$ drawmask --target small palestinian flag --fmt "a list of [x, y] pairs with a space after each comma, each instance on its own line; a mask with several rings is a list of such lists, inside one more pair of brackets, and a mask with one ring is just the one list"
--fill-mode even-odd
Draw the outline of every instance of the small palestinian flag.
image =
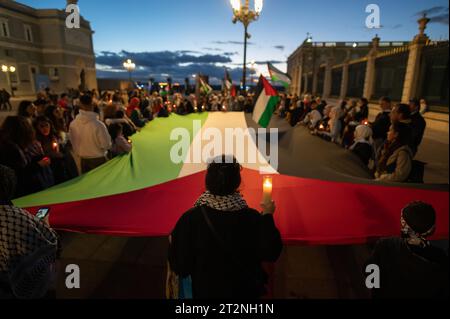
[[259, 82], [257, 89], [256, 96], [256, 100], [254, 108], [253, 116], [253, 120], [261, 126], [261, 127], [266, 128], [268, 127], [271, 120], [274, 112], [279, 101], [279, 97], [277, 92], [270, 84], [265, 77], [261, 76]]
[[281, 71], [275, 67], [270, 63], [268, 63], [268, 67], [271, 78], [273, 82], [277, 82], [282, 84], [285, 88], [288, 88], [291, 84], [291, 79], [288, 74], [286, 74]]
[[230, 91], [232, 89], [233, 83], [230, 75], [228, 71], [229, 70], [225, 70], [225, 77], [224, 81], [225, 89], [226, 87], [227, 91]]
[[213, 91], [212, 87], [208, 84], [200, 77], [200, 88], [201, 92], [207, 95], [209, 95]]

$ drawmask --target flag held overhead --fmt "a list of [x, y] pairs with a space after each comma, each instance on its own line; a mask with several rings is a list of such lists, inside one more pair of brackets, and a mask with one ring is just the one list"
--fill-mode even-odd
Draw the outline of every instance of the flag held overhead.
[[273, 82], [278, 82], [282, 84], [285, 88], [288, 88], [291, 84], [291, 79], [288, 74], [284, 73], [278, 69], [270, 63], [268, 63], [268, 67], [271, 78]]
[[279, 101], [279, 97], [277, 92], [267, 80], [265, 77], [261, 76], [259, 82], [257, 89], [256, 95], [256, 99], [253, 116], [253, 120], [261, 126], [261, 127], [266, 128], [268, 127], [272, 118], [274, 112]]

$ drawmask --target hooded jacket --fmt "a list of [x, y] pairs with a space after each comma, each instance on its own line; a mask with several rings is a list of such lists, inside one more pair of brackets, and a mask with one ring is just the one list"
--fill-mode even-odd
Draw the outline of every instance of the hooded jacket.
[[111, 138], [105, 125], [105, 124], [98, 120], [98, 114], [92, 112], [80, 110], [79, 114], [73, 122], [71, 123], [69, 133], [73, 148], [76, 155], [82, 158], [89, 159], [105, 157], [112, 144]]

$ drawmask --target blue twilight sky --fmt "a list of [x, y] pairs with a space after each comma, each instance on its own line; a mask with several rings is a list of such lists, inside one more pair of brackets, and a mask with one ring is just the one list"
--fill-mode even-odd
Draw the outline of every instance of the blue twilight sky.
[[[121, 76], [120, 63], [126, 55], [132, 57], [141, 68], [136, 72], [143, 77], [169, 75], [175, 78], [183, 77], [197, 72], [210, 73], [214, 77], [222, 77], [223, 67], [236, 68], [231, 74], [236, 82], [239, 78], [239, 63], [242, 63], [242, 52], [243, 28], [241, 24], [232, 25], [231, 7], [228, 0], [177, 0], [173, 1], [155, 0], [80, 0], [79, 4], [82, 15], [90, 21], [95, 32], [94, 42], [100, 76]], [[368, 41], [377, 34], [384, 40], [411, 40], [418, 31], [417, 22], [419, 12], [427, 11], [432, 20], [426, 33], [433, 39], [448, 39], [448, 0], [442, 0], [305, 0], [265, 0], [262, 16], [257, 23], [252, 24], [249, 31], [252, 35], [251, 44], [248, 49], [248, 61], [254, 60], [258, 62], [273, 61], [285, 71], [287, 57], [295, 50], [306, 37], [307, 32], [311, 33], [315, 41]], [[368, 15], [365, 11], [367, 4], [376, 3], [381, 9], [381, 29], [370, 30], [365, 27], [365, 20]], [[38, 8], [64, 8], [66, 0], [19, 0], [19, 2]], [[266, 72], [266, 68], [262, 63], [258, 68], [260, 72]]]

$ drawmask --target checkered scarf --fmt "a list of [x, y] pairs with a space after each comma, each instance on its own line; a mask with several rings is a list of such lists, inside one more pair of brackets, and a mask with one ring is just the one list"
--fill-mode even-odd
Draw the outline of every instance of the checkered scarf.
[[52, 273], [58, 247], [58, 241], [56, 233], [39, 220], [22, 209], [11, 206], [0, 206], [0, 273], [9, 278], [9, 284], [15, 295], [20, 298], [38, 298], [46, 292], [45, 287]]
[[426, 238], [432, 235], [436, 229], [434, 225], [430, 230], [423, 234], [420, 234], [413, 230], [408, 224], [402, 216], [401, 220], [402, 234], [403, 237], [408, 243], [409, 244], [413, 246], [418, 246], [422, 248], [426, 248], [426, 247], [430, 246], [430, 243]]
[[248, 206], [246, 202], [240, 193], [235, 193], [231, 195], [225, 196], [221, 196], [213, 195], [208, 191], [203, 193], [197, 201], [194, 206], [199, 207], [206, 206], [219, 211], [226, 212], [234, 212], [242, 210], [248, 208]]

